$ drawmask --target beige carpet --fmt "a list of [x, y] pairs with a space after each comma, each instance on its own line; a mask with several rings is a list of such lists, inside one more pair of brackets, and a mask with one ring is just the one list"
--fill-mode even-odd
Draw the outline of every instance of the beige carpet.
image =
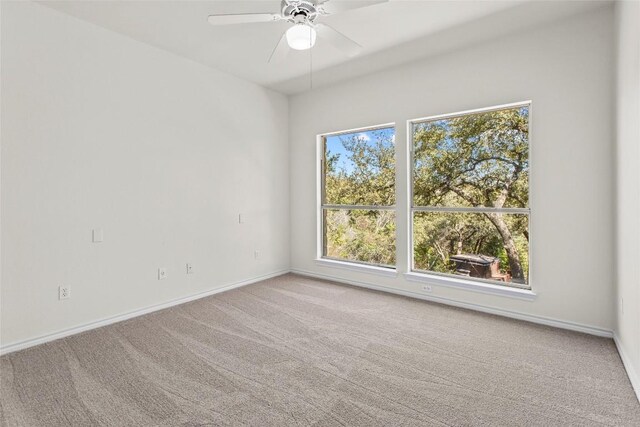
[[575, 333], [287, 274], [270, 280], [1, 357], [1, 418], [3, 426], [109, 425], [114, 426], [246, 425], [263, 426], [308, 425], [337, 426], [489, 425], [494, 426], [541, 425], [640, 425], [640, 409], [612, 340]]

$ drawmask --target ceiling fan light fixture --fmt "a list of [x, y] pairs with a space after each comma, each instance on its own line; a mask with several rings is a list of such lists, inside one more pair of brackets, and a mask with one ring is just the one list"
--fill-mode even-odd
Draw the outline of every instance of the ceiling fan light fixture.
[[287, 42], [290, 48], [297, 50], [305, 50], [309, 49], [315, 45], [317, 35], [315, 29], [308, 25], [303, 23], [294, 25], [286, 31], [286, 36]]

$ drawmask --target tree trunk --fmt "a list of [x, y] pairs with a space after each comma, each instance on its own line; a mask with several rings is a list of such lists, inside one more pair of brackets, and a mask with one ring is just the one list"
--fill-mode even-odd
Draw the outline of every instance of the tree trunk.
[[442, 248], [442, 247], [439, 242], [435, 242], [434, 244], [437, 251], [444, 265], [445, 264], [446, 264], [448, 259], [447, 255]]
[[485, 214], [495, 227], [501, 236], [508, 258], [512, 277], [516, 282], [525, 283], [525, 279], [519, 255], [511, 233], [501, 213], [485, 213]]

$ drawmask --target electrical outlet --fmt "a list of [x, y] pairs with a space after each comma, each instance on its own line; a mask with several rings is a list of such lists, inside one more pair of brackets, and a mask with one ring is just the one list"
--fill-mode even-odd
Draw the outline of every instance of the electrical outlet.
[[193, 268], [192, 264], [188, 263], [186, 265], [186, 274], [193, 274]]
[[254, 257], [257, 261], [258, 258], [259, 260], [260, 254], [258, 250], [255, 250], [254, 253]]
[[160, 268], [158, 268], [158, 280], [162, 280], [166, 278], [167, 276], [166, 268], [162, 267]]
[[70, 298], [70, 294], [71, 290], [70, 291], [70, 286], [66, 285], [62, 285], [64, 286], [59, 286], [59, 300], [68, 299]]
[[432, 292], [432, 286], [430, 285], [425, 285], [422, 287], [423, 291], [430, 292]]

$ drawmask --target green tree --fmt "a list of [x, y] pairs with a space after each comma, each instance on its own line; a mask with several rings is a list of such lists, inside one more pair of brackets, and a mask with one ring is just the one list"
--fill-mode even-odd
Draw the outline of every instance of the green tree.
[[330, 147], [326, 147], [325, 162], [325, 200], [327, 204], [369, 205], [382, 206], [389, 206], [395, 204], [395, 153], [392, 135], [387, 132], [379, 131], [372, 131], [367, 138], [360, 134], [351, 134], [340, 138], [340, 143], [346, 154], [347, 160], [340, 165], [340, 154], [332, 152]]
[[[528, 108], [524, 107], [469, 115], [418, 124], [413, 135], [415, 171], [414, 186], [414, 205], [427, 206], [493, 207], [528, 207]], [[501, 238], [513, 279], [522, 283], [526, 279], [518, 243], [521, 237], [528, 239], [527, 227], [518, 226], [520, 236], [515, 236], [506, 214], [489, 212], [483, 214], [491, 223]]]
[[[356, 205], [389, 206], [395, 204], [395, 152], [392, 132], [380, 130], [342, 136], [339, 141], [325, 147], [325, 184], [324, 203], [335, 205]], [[336, 210], [325, 210], [324, 223], [325, 227], [324, 252], [326, 256], [383, 265], [395, 265], [395, 215], [393, 211], [377, 210]]]

